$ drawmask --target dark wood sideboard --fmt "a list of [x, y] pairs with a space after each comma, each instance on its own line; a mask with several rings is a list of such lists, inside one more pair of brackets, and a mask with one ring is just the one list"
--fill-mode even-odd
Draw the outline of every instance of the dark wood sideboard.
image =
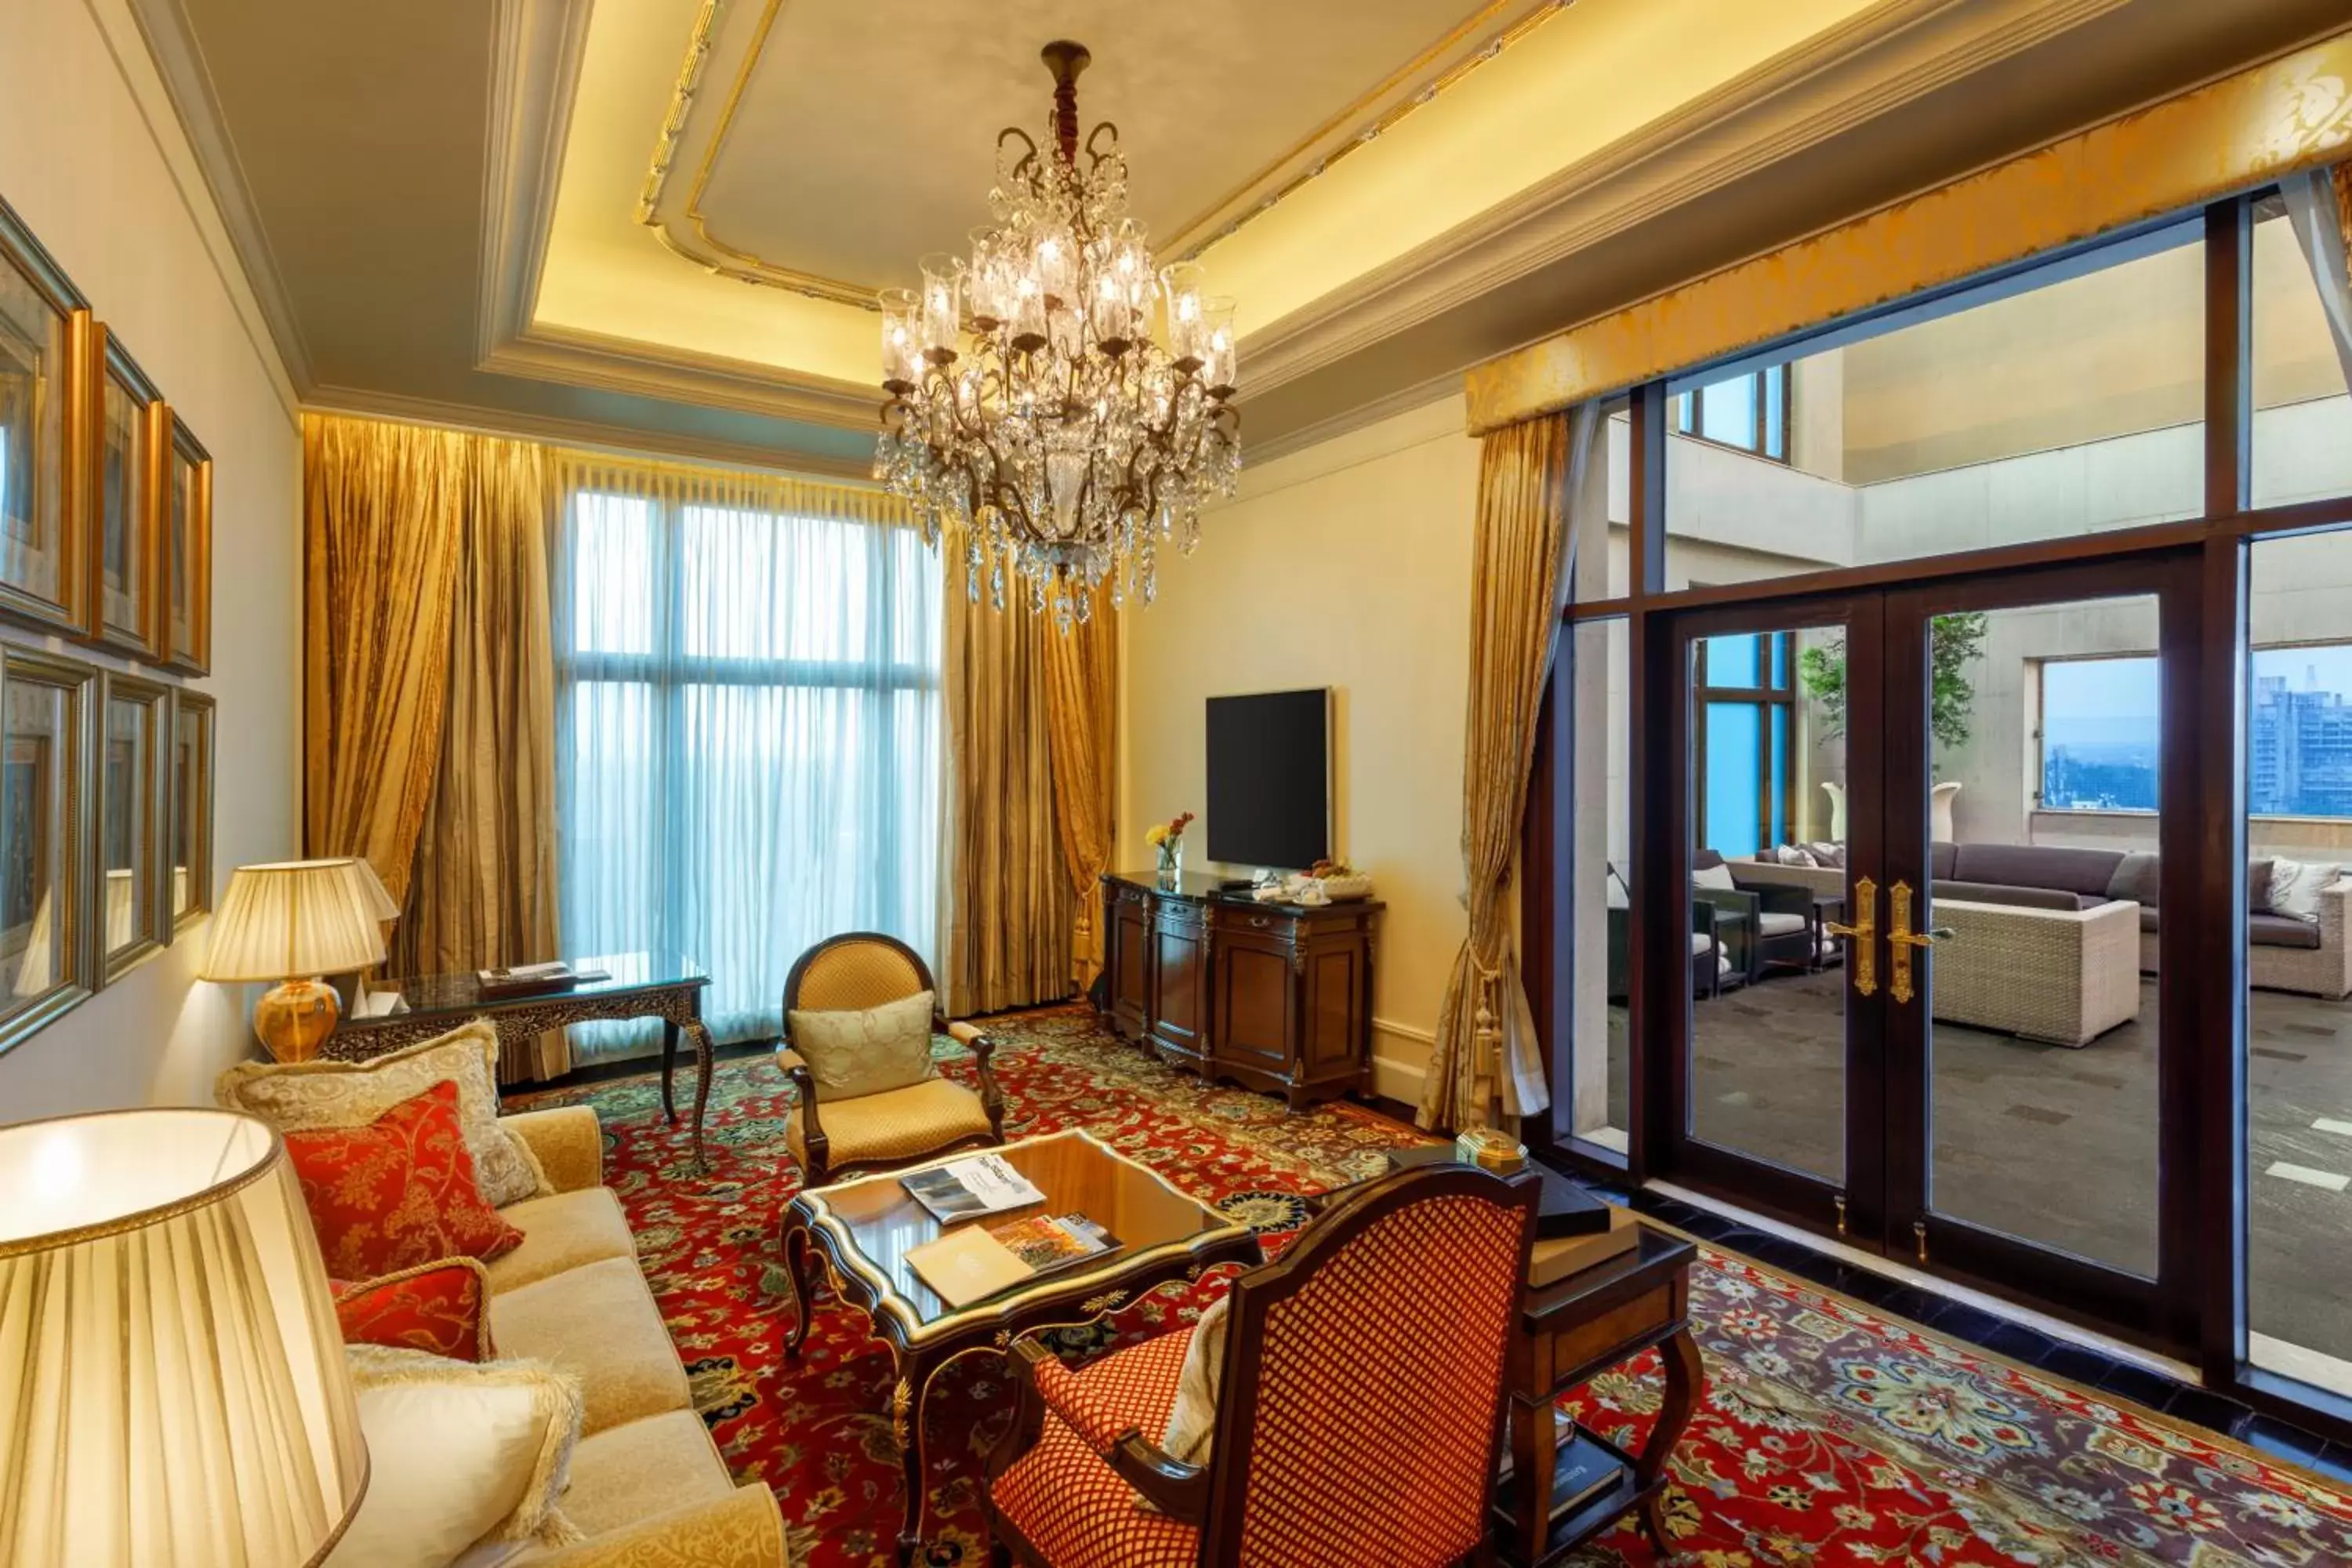
[[1171, 1064], [1284, 1097], [1294, 1107], [1358, 1089], [1369, 1093], [1375, 935], [1381, 902], [1353, 900], [1320, 907], [1257, 903], [1244, 891], [1221, 892], [1217, 878], [1187, 874], [1167, 888], [1151, 873], [1107, 873], [1102, 879], [1108, 1018], [1115, 1033], [1142, 1043]]

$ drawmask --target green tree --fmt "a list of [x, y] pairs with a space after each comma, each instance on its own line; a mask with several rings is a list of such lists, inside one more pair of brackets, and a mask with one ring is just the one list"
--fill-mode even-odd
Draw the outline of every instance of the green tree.
[[[1930, 626], [1930, 729], [1937, 743], [1950, 750], [1964, 746], [1971, 737], [1975, 692], [1969, 668], [1981, 658], [1989, 617], [1982, 612], [1963, 612], [1935, 617]], [[1822, 707], [1826, 720], [1824, 738], [1843, 734], [1846, 723], [1847, 663], [1844, 638], [1841, 632], [1823, 645], [1804, 649], [1800, 659], [1801, 677], [1807, 695]]]

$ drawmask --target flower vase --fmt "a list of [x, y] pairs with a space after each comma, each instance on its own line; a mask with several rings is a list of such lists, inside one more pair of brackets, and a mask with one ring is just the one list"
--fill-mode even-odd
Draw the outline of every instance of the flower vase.
[[1182, 868], [1182, 840], [1180, 836], [1161, 842], [1157, 848], [1157, 870], [1159, 885], [1164, 889], [1174, 890], [1180, 886]]

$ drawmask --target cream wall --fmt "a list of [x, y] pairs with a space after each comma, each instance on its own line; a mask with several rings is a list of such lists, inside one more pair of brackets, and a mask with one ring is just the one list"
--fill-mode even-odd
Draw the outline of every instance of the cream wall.
[[[214, 674], [196, 685], [217, 697], [215, 859], [219, 881], [237, 863], [289, 857], [296, 850], [298, 814], [299, 443], [295, 398], [124, 0], [14, 0], [0, 7], [0, 190], [178, 408], [215, 457], [215, 554]], [[198, 923], [165, 951], [0, 1058], [0, 1122], [126, 1104], [207, 1100], [212, 1077], [247, 1049], [242, 993], [192, 980], [208, 931]]]
[[1192, 557], [1162, 559], [1157, 604], [1127, 616], [1118, 862], [1131, 868], [1150, 864], [1141, 836], [1148, 824], [1205, 805], [1205, 699], [1217, 695], [1326, 686], [1335, 690], [1334, 803], [1337, 851], [1370, 875], [1387, 907], [1379, 940], [1375, 985], [1375, 1082], [1378, 1092], [1416, 1103], [1444, 985], [1465, 928], [1459, 846], [1472, 535], [1478, 446], [1463, 434], [1465, 407], [1456, 395], [1244, 472], [1236, 499], [1203, 518], [1202, 542]]

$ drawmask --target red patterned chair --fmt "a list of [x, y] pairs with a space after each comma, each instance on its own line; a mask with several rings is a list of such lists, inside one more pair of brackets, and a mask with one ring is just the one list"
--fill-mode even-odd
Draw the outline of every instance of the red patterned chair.
[[1507, 1354], [1532, 1241], [1538, 1183], [1529, 1172], [1507, 1179], [1461, 1165], [1415, 1168], [1339, 1196], [1276, 1262], [1234, 1280], [1213, 1445], [1206, 1466], [1182, 1465], [1156, 1446], [1167, 1429], [1192, 1330], [1165, 1334], [1073, 1371], [1033, 1341], [1015, 1342], [1021, 1392], [1013, 1426], [991, 1457], [988, 1506], [996, 1563], [1013, 1557], [1032, 1568], [1416, 1568], [1486, 1562]]

